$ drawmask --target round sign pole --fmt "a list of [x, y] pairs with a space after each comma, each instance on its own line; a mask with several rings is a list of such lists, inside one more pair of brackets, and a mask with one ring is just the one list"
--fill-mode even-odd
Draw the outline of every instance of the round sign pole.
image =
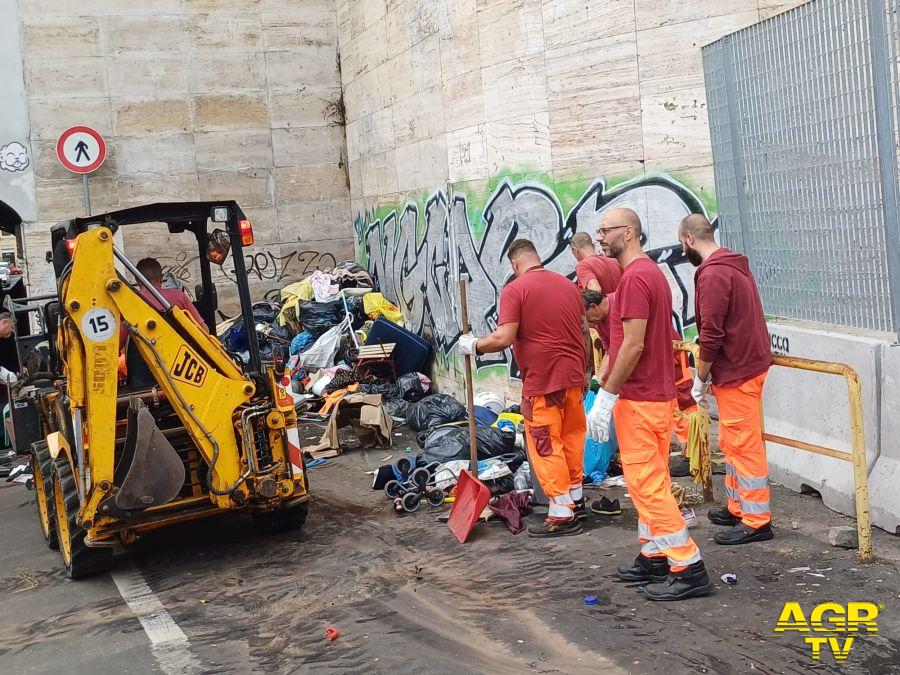
[[102, 165], [106, 157], [106, 145], [104, 140], [98, 132], [90, 127], [80, 125], [69, 128], [61, 134], [57, 142], [56, 151], [58, 159], [65, 168], [74, 173], [82, 175], [83, 195], [85, 215], [91, 215], [90, 195], [87, 176]]
[[91, 208], [90, 195], [88, 183], [88, 174], [84, 173], [86, 174], [82, 174], [83, 196], [85, 216], [91, 216]]

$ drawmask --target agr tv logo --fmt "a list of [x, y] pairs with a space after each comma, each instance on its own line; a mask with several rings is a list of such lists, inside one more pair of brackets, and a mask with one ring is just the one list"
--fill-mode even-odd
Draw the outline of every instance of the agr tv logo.
[[885, 606], [867, 602], [849, 602], [846, 606], [833, 602], [822, 603], [814, 607], [807, 618], [798, 602], [789, 602], [784, 605], [774, 630], [775, 634], [791, 632], [802, 634], [816, 633], [828, 635], [807, 635], [804, 639], [810, 646], [812, 660], [817, 662], [821, 660], [822, 651], [827, 648], [838, 663], [846, 661], [850, 653], [856, 635], [864, 628], [867, 635], [876, 635], [878, 631], [876, 618], [879, 612]]

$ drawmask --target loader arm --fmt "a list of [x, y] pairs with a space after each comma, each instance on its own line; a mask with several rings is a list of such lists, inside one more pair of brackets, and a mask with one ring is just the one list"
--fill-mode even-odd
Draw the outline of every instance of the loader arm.
[[159, 312], [124, 282], [116, 271], [112, 232], [104, 226], [78, 235], [71, 271], [62, 288], [62, 300], [67, 315], [60, 339], [66, 352], [67, 380], [74, 414], [83, 409], [86, 441], [82, 461], [89, 489], [82, 511], [82, 520], [93, 520], [100, 502], [111, 494], [114, 476], [116, 431], [114, 424], [118, 391], [117, 373], [120, 330], [128, 330], [132, 346], [136, 348], [210, 468], [210, 499], [223, 509], [244, 502], [249, 489], [244, 481], [250, 465], [235, 430], [256, 389], [215, 339], [203, 331], [184, 310], [175, 307]]

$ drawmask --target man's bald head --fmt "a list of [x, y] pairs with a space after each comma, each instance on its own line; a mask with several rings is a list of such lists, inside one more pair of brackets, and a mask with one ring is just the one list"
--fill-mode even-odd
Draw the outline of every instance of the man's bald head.
[[604, 214], [598, 229], [598, 240], [603, 248], [604, 253], [609, 257], [616, 258], [622, 265], [623, 259], [632, 257], [641, 253], [641, 241], [642, 227], [640, 219], [636, 212], [628, 208], [615, 208]]
[[693, 266], [698, 266], [719, 248], [715, 241], [713, 227], [705, 216], [701, 214], [691, 214], [681, 221], [678, 234], [684, 255]]
[[610, 210], [604, 217], [601, 226], [608, 228], [619, 226], [623, 226], [631, 228], [637, 238], [640, 238], [642, 231], [642, 225], [638, 214], [632, 209], [623, 207]]
[[680, 231], [684, 234], [693, 236], [697, 241], [704, 242], [714, 242], [714, 231], [710, 221], [702, 214], [696, 213], [688, 216], [683, 219], [680, 224]]
[[596, 254], [594, 242], [590, 235], [585, 232], [576, 232], [573, 236], [570, 242], [571, 250], [577, 261], [583, 260], [588, 257]]

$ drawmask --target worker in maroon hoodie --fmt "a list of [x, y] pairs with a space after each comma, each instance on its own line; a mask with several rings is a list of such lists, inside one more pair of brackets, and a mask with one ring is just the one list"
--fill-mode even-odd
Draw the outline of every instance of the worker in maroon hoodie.
[[715, 541], [720, 544], [741, 544], [772, 539], [770, 501], [767, 460], [762, 428], [761, 403], [764, 382], [772, 360], [769, 337], [758, 290], [746, 257], [716, 244], [711, 224], [703, 215], [694, 214], [681, 221], [678, 238], [689, 261], [698, 268], [695, 275], [695, 312], [700, 342], [700, 352], [693, 390], [698, 405], [708, 406], [706, 398], [710, 388], [717, 401], [719, 413], [719, 441], [725, 457], [727, 507], [708, 511], [708, 517], [714, 524], [730, 526], [716, 534]]

